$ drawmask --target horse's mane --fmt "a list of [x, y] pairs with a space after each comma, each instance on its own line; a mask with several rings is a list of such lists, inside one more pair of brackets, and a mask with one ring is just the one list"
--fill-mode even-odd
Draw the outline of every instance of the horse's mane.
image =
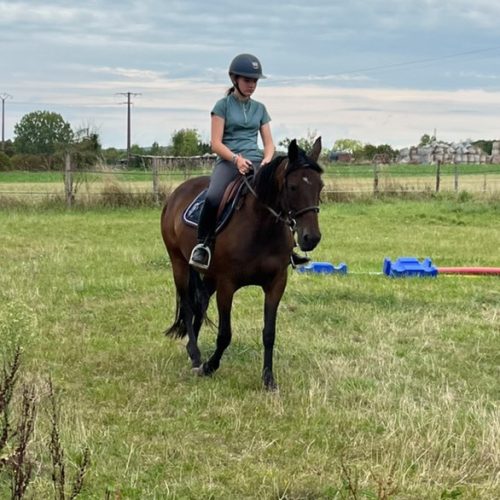
[[[278, 177], [278, 169], [287, 158], [287, 155], [278, 155], [269, 163], [259, 169], [254, 179], [254, 188], [260, 200], [266, 203], [273, 203], [279, 190]], [[322, 167], [306, 155], [303, 151], [299, 149], [299, 157], [296, 162], [289, 162], [284, 173], [285, 177], [294, 171], [300, 168], [309, 168], [319, 173], [323, 173]]]
[[287, 157], [285, 156], [276, 156], [273, 160], [263, 167], [259, 168], [254, 178], [254, 187], [259, 199], [266, 203], [273, 201], [278, 190], [277, 175], [276, 175], [278, 168]]

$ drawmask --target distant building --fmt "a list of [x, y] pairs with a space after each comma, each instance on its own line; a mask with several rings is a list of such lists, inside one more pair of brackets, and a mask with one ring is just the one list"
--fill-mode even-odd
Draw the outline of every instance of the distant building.
[[348, 163], [352, 161], [353, 157], [354, 156], [350, 153], [341, 151], [331, 151], [329, 155], [329, 160], [333, 162]]
[[[398, 162], [401, 163], [424, 164], [449, 163], [447, 164], [479, 164], [497, 162], [500, 157], [500, 141], [494, 141], [492, 155], [486, 154], [482, 149], [477, 146], [473, 145], [471, 141], [466, 141], [459, 143], [447, 143], [440, 141], [434, 141], [426, 145], [401, 149], [399, 153]], [[497, 150], [499, 154], [495, 154]]]

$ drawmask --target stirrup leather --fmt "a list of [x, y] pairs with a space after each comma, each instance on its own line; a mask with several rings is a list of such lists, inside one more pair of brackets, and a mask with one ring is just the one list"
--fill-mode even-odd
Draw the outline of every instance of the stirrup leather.
[[[211, 250], [209, 246], [204, 244], [205, 243], [198, 243], [193, 249], [190, 257], [189, 264], [201, 269], [208, 269], [208, 268], [210, 264], [212, 255], [211, 254]], [[206, 264], [204, 264], [197, 262], [193, 260], [193, 256], [197, 249], [202, 249], [207, 252], [208, 256], [208, 259]]]

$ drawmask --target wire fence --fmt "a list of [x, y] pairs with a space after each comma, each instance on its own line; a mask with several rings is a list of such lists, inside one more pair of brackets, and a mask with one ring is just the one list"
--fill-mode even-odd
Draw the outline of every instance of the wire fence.
[[[162, 203], [179, 184], [190, 178], [211, 173], [212, 163], [182, 166], [171, 165], [163, 169], [159, 163], [152, 162], [141, 170], [129, 170], [121, 168], [76, 168], [68, 158], [64, 171], [30, 171], [0, 172], [0, 198], [26, 202], [37, 199], [57, 199], [71, 206], [78, 203], [90, 203], [94, 200], [103, 200], [115, 204], [124, 203], [131, 198], [146, 203]], [[402, 165], [398, 164], [378, 165], [326, 164], [323, 179], [325, 184], [324, 195], [326, 199], [339, 199], [346, 197], [404, 194], [459, 192], [496, 194], [500, 193], [500, 165], [487, 164], [475, 165]]]

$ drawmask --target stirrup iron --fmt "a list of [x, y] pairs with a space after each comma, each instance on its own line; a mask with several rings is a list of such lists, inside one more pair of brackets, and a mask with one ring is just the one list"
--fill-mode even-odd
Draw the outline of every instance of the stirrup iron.
[[[190, 257], [189, 264], [197, 268], [207, 270], [210, 265], [212, 256], [210, 247], [207, 245], [203, 243], [198, 243], [193, 249]], [[200, 263], [193, 260], [193, 256], [195, 252], [198, 249], [202, 249], [207, 252], [208, 256], [207, 263], [205, 264]]]

